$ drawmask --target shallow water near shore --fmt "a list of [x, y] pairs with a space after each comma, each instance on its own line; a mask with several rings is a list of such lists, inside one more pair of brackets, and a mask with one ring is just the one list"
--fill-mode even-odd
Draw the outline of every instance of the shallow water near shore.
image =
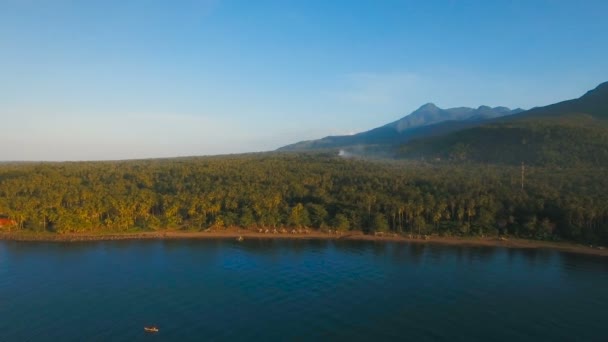
[[[246, 240], [241, 243], [231, 240], [110, 241], [65, 243], [0, 241], [0, 341], [111, 340], [174, 340], [189, 341], [210, 340], [351, 340], [515, 341], [562, 340], [605, 341], [605, 319], [608, 315], [608, 262], [605, 257], [572, 254], [551, 250], [494, 248], [360, 241], [304, 240]], [[156, 334], [144, 333], [144, 325], [157, 325], [161, 330]]]

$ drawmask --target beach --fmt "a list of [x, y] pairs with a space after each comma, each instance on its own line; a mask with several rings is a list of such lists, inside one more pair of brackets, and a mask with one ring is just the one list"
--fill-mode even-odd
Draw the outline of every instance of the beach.
[[535, 240], [508, 237], [475, 237], [437, 236], [433, 235], [416, 237], [411, 235], [403, 235], [394, 233], [376, 234], [366, 234], [362, 231], [330, 232], [311, 230], [292, 233], [273, 229], [261, 230], [229, 228], [225, 229], [201, 231], [167, 230], [132, 232], [84, 233], [70, 233], [66, 234], [27, 232], [0, 232], [0, 240], [25, 241], [66, 242], [125, 240], [142, 240], [153, 239], [168, 240], [191, 239], [236, 239], [242, 238], [242, 240], [253, 239], [338, 240], [352, 240], [382, 242], [389, 242], [467, 246], [497, 247], [527, 249], [550, 249], [573, 253], [603, 256], [608, 256], [608, 249], [600, 246], [586, 245], [569, 242], [562, 242]]

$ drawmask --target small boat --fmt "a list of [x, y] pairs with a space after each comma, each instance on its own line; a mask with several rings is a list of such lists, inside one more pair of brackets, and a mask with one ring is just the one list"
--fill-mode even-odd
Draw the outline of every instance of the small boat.
[[241, 242], [245, 239], [241, 236], [238, 236], [237, 241], [239, 242]]
[[159, 332], [159, 329], [155, 326], [148, 326], [144, 327], [144, 329], [147, 333], [148, 332], [154, 333]]

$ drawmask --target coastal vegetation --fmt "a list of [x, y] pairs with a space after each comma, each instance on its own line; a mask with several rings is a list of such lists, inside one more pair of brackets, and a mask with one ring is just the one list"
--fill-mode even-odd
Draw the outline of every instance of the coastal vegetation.
[[313, 230], [363, 230], [368, 233], [389, 232], [408, 235], [471, 236], [491, 236], [504, 235], [547, 240], [566, 240], [597, 244], [608, 244], [608, 181], [602, 168], [586, 166], [533, 166], [480, 164], [471, 162], [436, 161], [432, 162], [381, 160], [371, 161], [340, 157], [333, 153], [268, 153], [225, 156], [102, 162], [34, 163], [7, 163], [0, 165], [0, 216], [15, 223], [0, 228], [6, 232], [83, 233], [179, 230], [221, 230], [232, 226], [250, 229], [271, 228], [307, 228]]

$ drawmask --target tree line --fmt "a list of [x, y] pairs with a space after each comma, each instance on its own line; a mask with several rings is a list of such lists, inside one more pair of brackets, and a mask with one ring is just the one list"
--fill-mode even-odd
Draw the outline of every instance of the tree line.
[[520, 167], [469, 163], [428, 163], [408, 161], [371, 161], [341, 158], [330, 153], [270, 153], [231, 156], [104, 162], [30, 163], [0, 164], [0, 216], [16, 221], [15, 226], [0, 228], [4, 230], [65, 233], [140, 230], [179, 229], [222, 229], [228, 227], [305, 227], [314, 229], [361, 230], [368, 232], [383, 231], [419, 235], [431, 234], [464, 236], [505, 234], [538, 239], [563, 239], [593, 243], [608, 243], [608, 185], [605, 169], [586, 167], [528, 167], [522, 184]]

